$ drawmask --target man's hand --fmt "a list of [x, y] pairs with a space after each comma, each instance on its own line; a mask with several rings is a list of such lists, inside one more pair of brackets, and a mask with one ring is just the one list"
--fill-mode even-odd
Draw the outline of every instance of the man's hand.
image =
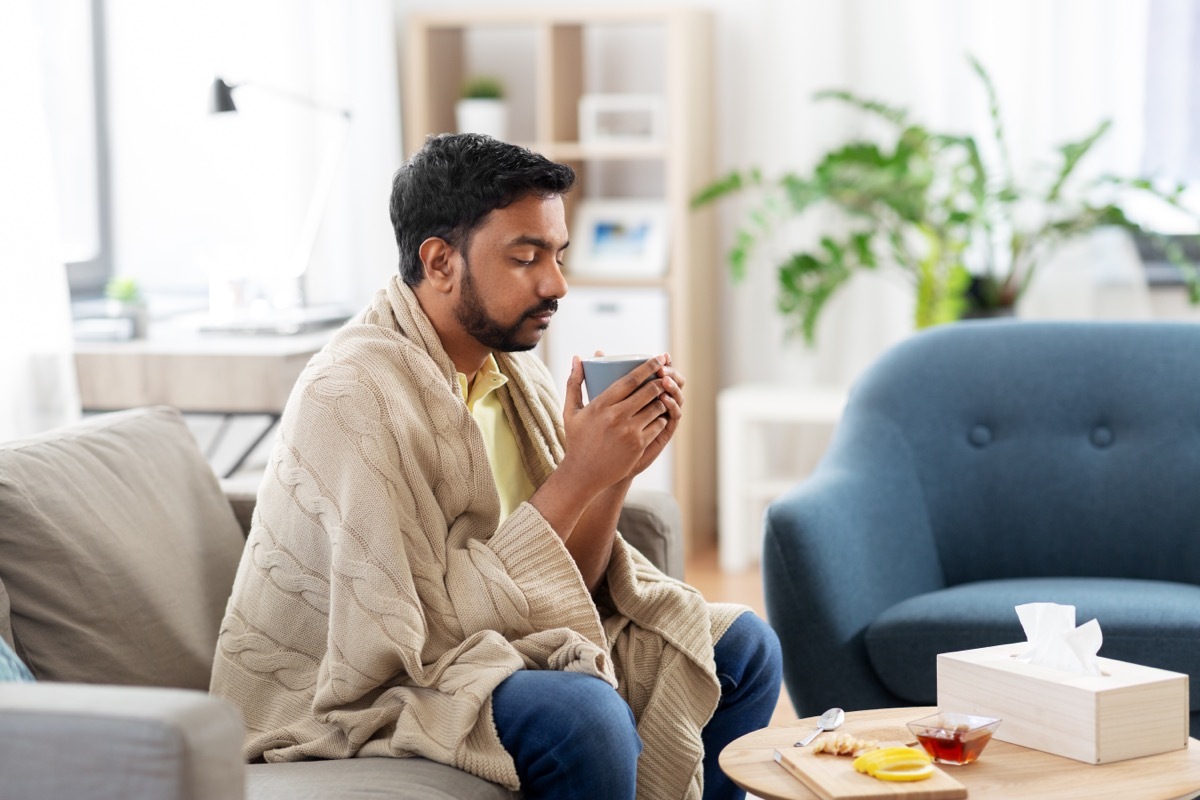
[[659, 369], [658, 374], [663, 391], [658, 398], [666, 407], [667, 425], [650, 443], [630, 473], [630, 477], [638, 475], [651, 465], [658, 457], [674, 435], [682, 416], [683, 395], [682, 390], [687, 379], [672, 367], [670, 353], [665, 353], [659, 358], [663, 366]]
[[598, 492], [643, 471], [657, 456], [677, 425], [682, 395], [671, 368], [664, 363], [664, 357], [655, 357], [648, 360], [614, 383], [585, 406], [582, 397], [583, 372], [580, 360], [575, 357], [567, 384], [564, 417], [566, 432], [564, 467], [588, 481]]
[[563, 540], [590, 591], [594, 593], [601, 582], [610, 558], [618, 515], [633, 477], [652, 464], [672, 437], [681, 416], [683, 378], [670, 366], [670, 357], [666, 354], [647, 360], [584, 406], [582, 398], [583, 373], [581, 360], [574, 358], [568, 384], [563, 418], [566, 430], [565, 455], [561, 464], [530, 500]]

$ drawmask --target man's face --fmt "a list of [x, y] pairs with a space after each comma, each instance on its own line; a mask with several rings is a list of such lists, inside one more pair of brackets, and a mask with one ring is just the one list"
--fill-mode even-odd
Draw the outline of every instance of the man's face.
[[531, 194], [505, 208], [492, 211], [474, 232], [462, 254], [462, 275], [454, 316], [466, 333], [490, 350], [508, 352], [529, 350], [537, 345], [567, 287], [562, 271], [562, 260], [568, 241], [561, 197], [543, 198]]

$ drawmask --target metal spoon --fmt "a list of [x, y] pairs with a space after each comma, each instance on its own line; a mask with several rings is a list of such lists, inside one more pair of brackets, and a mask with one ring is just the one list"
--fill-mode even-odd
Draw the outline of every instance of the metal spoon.
[[829, 709], [821, 715], [818, 721], [816, 730], [800, 741], [796, 742], [794, 746], [799, 747], [807, 746], [814, 738], [822, 732], [834, 730], [844, 722], [845, 716], [843, 709], [834, 707]]

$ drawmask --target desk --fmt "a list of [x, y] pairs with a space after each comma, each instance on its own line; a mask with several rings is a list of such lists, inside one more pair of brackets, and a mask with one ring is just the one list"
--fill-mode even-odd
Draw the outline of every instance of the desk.
[[82, 408], [89, 410], [112, 410], [165, 403], [186, 412], [229, 413], [281, 413], [295, 381], [310, 358], [328, 341], [334, 331], [330, 330], [292, 336], [245, 336], [155, 335], [147, 339], [112, 342], [79, 342], [75, 343], [76, 364]]
[[[962, 767], [944, 766], [940, 768], [966, 786], [971, 800], [988, 800], [994, 798], [1037, 800], [1087, 798], [1091, 800], [1173, 800], [1200, 796], [1200, 742], [1190, 738], [1188, 748], [1136, 759], [1100, 765], [1091, 765], [993, 739], [976, 762]], [[770, 727], [746, 735], [729, 744], [719, 755], [720, 767], [735, 783], [764, 800], [815, 800], [819, 797], [772, 759], [774, 749], [788, 747], [816, 728], [816, 716], [784, 726]], [[897, 708], [849, 712], [840, 731], [879, 741], [914, 741], [904, 723], [934, 712], [935, 708]]]
[[201, 335], [184, 326], [159, 325], [151, 328], [151, 338], [116, 342], [75, 342], [75, 359], [82, 407], [88, 411], [105, 411], [159, 404], [170, 405], [185, 413], [221, 414], [226, 419], [216, 439], [220, 439], [232, 414], [264, 414], [272, 421], [225, 475], [231, 475], [274, 427], [298, 376], [312, 356], [329, 340], [336, 328], [290, 336]]
[[722, 571], [739, 571], [758, 561], [761, 548], [762, 511], [766, 504], [796, 484], [802, 475], [770, 476], [763, 471], [761, 439], [767, 424], [776, 423], [832, 428], [839, 420], [846, 401], [846, 390], [820, 387], [806, 388], [747, 384], [722, 390], [718, 397], [718, 494], [719, 516], [718, 540], [719, 564]]

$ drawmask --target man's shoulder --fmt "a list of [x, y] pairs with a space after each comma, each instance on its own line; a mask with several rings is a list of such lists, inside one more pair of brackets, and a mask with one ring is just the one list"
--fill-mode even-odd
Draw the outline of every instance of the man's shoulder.
[[411, 341], [398, 330], [368, 321], [352, 319], [336, 331], [328, 343], [327, 348], [337, 353], [339, 357], [350, 358], [365, 352], [371, 352], [380, 348], [394, 348], [398, 346], [412, 345]]
[[389, 383], [402, 382], [419, 375], [424, 379], [442, 377], [436, 364], [428, 352], [399, 331], [367, 322], [352, 321], [339, 329], [325, 346], [309, 363], [305, 371], [310, 379], [338, 374], [347, 377], [354, 375], [358, 380], [370, 383]]

